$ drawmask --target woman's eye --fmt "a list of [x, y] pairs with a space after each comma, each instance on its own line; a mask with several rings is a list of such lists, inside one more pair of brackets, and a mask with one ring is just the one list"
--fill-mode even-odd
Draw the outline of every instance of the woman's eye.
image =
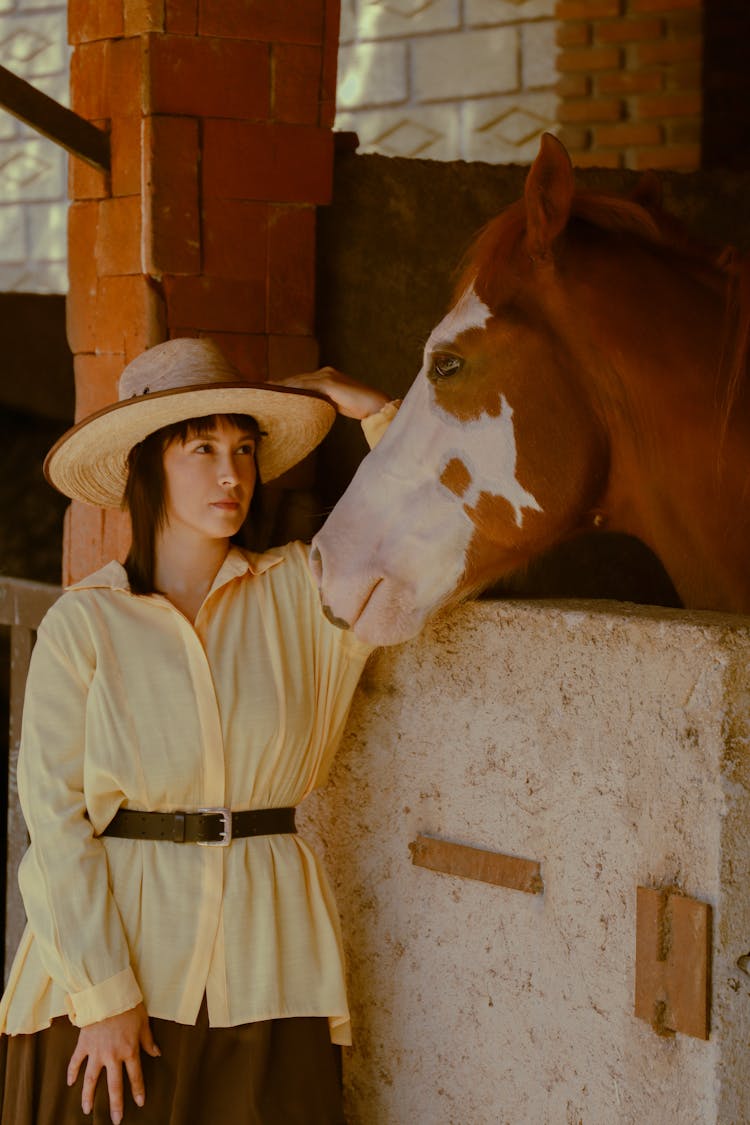
[[457, 356], [448, 354], [440, 354], [433, 356], [430, 373], [430, 377], [434, 379], [439, 379], [448, 378], [457, 374], [463, 366], [463, 360]]
[[240, 454], [246, 454], [253, 455], [255, 451], [255, 447], [254, 443], [245, 443], [238, 448], [237, 452]]
[[196, 453], [211, 453], [211, 445], [208, 443], [202, 443], [196, 447]]

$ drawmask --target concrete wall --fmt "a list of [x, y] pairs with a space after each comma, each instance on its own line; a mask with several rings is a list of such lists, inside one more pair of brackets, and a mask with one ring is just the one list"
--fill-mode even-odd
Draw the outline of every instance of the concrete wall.
[[336, 129], [357, 132], [361, 151], [438, 160], [484, 160], [495, 163], [529, 160], [542, 132], [556, 123], [556, 85], [554, 0], [391, 0], [342, 0], [338, 73]]
[[[18, 121], [5, 111], [0, 110], [0, 292], [63, 293], [67, 290], [66, 257], [66, 208], [67, 204], [66, 155], [62, 149]], [[66, 17], [67, 4], [58, 0], [0, 0], [0, 63], [58, 101], [68, 105], [68, 60]]]
[[[541, 1125], [631, 1123], [662, 1125], [733, 1125], [750, 1120], [750, 1090], [746, 1082], [750, 1011], [750, 979], [736, 964], [750, 949], [750, 883], [747, 665], [750, 654], [750, 621], [582, 602], [470, 604], [405, 646], [376, 654], [368, 665], [328, 787], [307, 802], [304, 831], [319, 837], [336, 885], [348, 952], [355, 1041], [344, 1062], [351, 1125]], [[714, 906], [713, 1010], [711, 1040], [662, 1039], [633, 1015], [636, 888], [672, 884]], [[532, 896], [413, 867], [408, 848], [419, 832], [541, 861], [544, 895]]]

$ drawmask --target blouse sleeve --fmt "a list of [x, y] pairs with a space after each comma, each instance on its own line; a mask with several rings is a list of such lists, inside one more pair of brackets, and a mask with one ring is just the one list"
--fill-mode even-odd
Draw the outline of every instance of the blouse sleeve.
[[127, 1010], [143, 1000], [132, 966], [120, 914], [110, 890], [107, 857], [103, 843], [95, 836], [87, 815], [84, 788], [85, 722], [88, 688], [95, 669], [95, 653], [83, 621], [73, 622], [64, 597], [49, 613], [39, 631], [30, 666], [25, 700], [18, 774], [19, 797], [32, 842], [20, 867], [19, 881], [29, 924], [38, 944], [40, 959], [52, 979], [66, 992], [70, 1020], [80, 1027]]

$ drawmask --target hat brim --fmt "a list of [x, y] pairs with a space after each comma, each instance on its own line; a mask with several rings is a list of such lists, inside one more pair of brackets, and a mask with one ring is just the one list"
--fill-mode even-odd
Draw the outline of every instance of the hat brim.
[[193, 386], [145, 395], [109, 406], [91, 415], [63, 434], [48, 453], [44, 463], [44, 473], [50, 483], [69, 498], [106, 508], [121, 508], [128, 472], [127, 463], [130, 450], [150, 434], [173, 423], [216, 414], [245, 414], [254, 417], [265, 435], [259, 443], [257, 457], [260, 480], [267, 482], [284, 473], [317, 446], [329, 430], [336, 416], [336, 407], [322, 394], [264, 383], [229, 382]]

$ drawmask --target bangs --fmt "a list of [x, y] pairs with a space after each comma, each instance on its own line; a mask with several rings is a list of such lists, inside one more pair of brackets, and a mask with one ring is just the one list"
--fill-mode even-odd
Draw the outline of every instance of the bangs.
[[164, 449], [174, 441], [179, 441], [183, 444], [195, 438], [207, 436], [224, 423], [229, 425], [252, 437], [256, 440], [260, 439], [263, 434], [257, 421], [253, 416], [241, 414], [215, 414], [185, 420], [173, 423], [158, 431], [162, 437]]

